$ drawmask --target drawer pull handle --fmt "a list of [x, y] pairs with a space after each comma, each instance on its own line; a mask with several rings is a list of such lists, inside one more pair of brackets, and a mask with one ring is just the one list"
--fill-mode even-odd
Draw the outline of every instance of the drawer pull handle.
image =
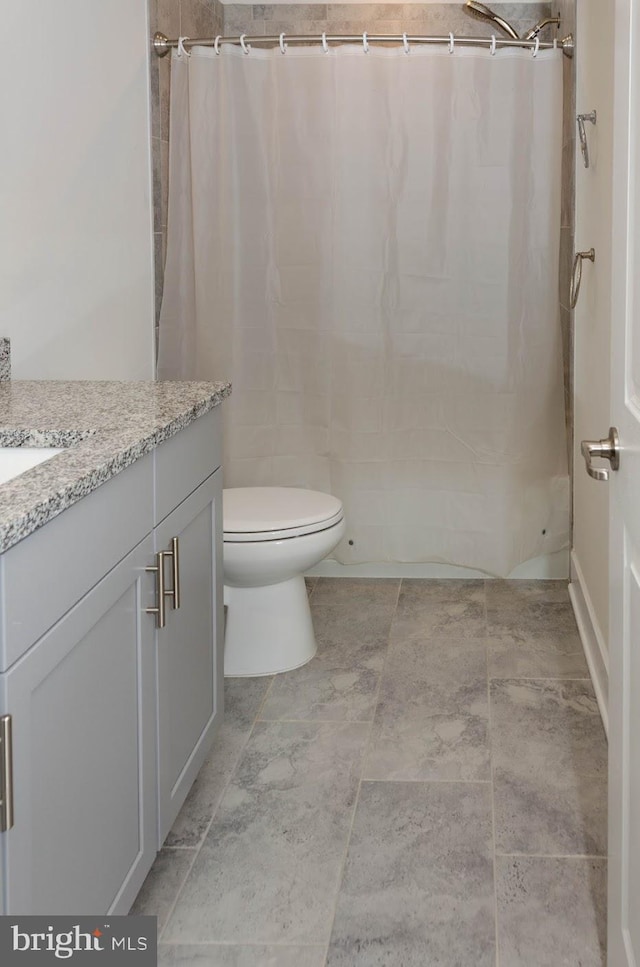
[[170, 597], [173, 610], [180, 608], [180, 575], [179, 552], [179, 538], [174, 536], [171, 540], [171, 550], [164, 552], [165, 557], [171, 559], [172, 563], [172, 574], [173, 586], [165, 591], [166, 596]]
[[5, 832], [12, 828], [14, 823], [13, 806], [13, 776], [12, 721], [11, 715], [5, 715], [0, 718], [0, 832]]
[[156, 607], [146, 609], [146, 613], [156, 615], [157, 619], [156, 623], [156, 627], [160, 629], [165, 627], [166, 623], [165, 598], [168, 593], [165, 588], [164, 561], [166, 554], [165, 550], [156, 553], [156, 565], [147, 567], [145, 570], [156, 575]]

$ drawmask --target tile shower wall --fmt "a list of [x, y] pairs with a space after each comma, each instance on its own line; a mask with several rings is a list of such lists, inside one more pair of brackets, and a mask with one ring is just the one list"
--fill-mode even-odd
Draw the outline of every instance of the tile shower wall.
[[[489, 33], [486, 21], [471, 16], [463, 11], [461, 4], [441, 3], [356, 3], [302, 4], [239, 4], [225, 3], [224, 8], [224, 27], [227, 34], [244, 32], [256, 34], [277, 34], [283, 31], [292, 33], [345, 32], [360, 33], [364, 30], [382, 33], [400, 33], [404, 32], [445, 34], [451, 31], [460, 34], [485, 36]], [[543, 16], [549, 15], [550, 3], [508, 4], [499, 3], [491, 5], [510, 21], [519, 32], [530, 26]]]
[[[570, 472], [572, 473], [573, 449], [573, 313], [569, 307], [569, 289], [574, 247], [575, 207], [576, 97], [575, 59], [564, 58], [564, 115], [562, 173], [560, 272], [560, 289], [559, 293], [565, 381], [565, 401]], [[563, 37], [570, 33], [576, 36], [576, 0], [556, 0], [554, 7], [562, 19]]]
[[[154, 213], [155, 289], [156, 326], [159, 316], [163, 287], [168, 201], [169, 113], [170, 57], [158, 58], [152, 54], [151, 62], [152, 138]], [[219, 0], [149, 0], [149, 20], [152, 34], [159, 30], [169, 37], [187, 36], [200, 37], [216, 35], [222, 32], [223, 8]]]
[[[487, 23], [464, 12], [461, 4], [380, 3], [370, 4], [222, 4], [217, 0], [149, 0], [151, 26], [172, 37], [246, 33], [261, 35], [281, 33], [361, 32], [365, 30], [400, 34], [403, 30], [418, 33], [457, 33], [485, 36], [490, 32]], [[575, 74], [574, 61], [566, 58], [564, 62], [564, 123], [561, 222], [560, 299], [569, 459], [572, 453], [572, 316], [568, 304], [569, 279], [574, 243]], [[170, 59], [152, 59], [154, 194], [156, 281], [156, 320], [159, 314], [162, 291], [167, 219]], [[544, 16], [559, 14], [562, 19], [561, 36], [575, 31], [575, 0], [555, 0], [551, 3], [492, 4], [520, 33]], [[548, 28], [550, 37], [554, 28]]]

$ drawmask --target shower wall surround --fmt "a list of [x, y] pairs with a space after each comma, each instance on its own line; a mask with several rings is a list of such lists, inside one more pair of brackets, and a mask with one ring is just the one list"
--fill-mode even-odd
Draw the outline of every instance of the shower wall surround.
[[[292, 33], [345, 32], [360, 33], [365, 30], [382, 33], [400, 33], [404, 32], [445, 34], [451, 31], [470, 36], [485, 36], [491, 33], [489, 24], [464, 12], [461, 3], [411, 3], [241, 4], [225, 3], [224, 8], [224, 31], [229, 34], [244, 32], [258, 34]], [[520, 33], [544, 16], [548, 16], [551, 4], [547, 3], [507, 4], [498, 3], [491, 5], [512, 23]]]

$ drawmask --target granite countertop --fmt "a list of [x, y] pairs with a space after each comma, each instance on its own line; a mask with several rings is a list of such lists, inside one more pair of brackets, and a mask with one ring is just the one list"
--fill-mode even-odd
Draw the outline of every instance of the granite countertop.
[[62, 382], [8, 380], [0, 383], [0, 446], [64, 447], [66, 451], [0, 486], [0, 553], [5, 551], [193, 421], [221, 403], [231, 392], [230, 382]]

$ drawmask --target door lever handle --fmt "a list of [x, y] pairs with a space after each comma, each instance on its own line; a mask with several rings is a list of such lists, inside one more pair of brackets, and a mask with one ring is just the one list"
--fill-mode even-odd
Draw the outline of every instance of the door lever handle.
[[609, 479], [610, 470], [597, 468], [592, 465], [592, 459], [596, 458], [608, 460], [613, 471], [618, 471], [620, 463], [620, 446], [617, 428], [611, 426], [608, 438], [597, 441], [584, 440], [581, 444], [581, 452], [585, 460], [587, 473], [596, 480], [605, 481]]

